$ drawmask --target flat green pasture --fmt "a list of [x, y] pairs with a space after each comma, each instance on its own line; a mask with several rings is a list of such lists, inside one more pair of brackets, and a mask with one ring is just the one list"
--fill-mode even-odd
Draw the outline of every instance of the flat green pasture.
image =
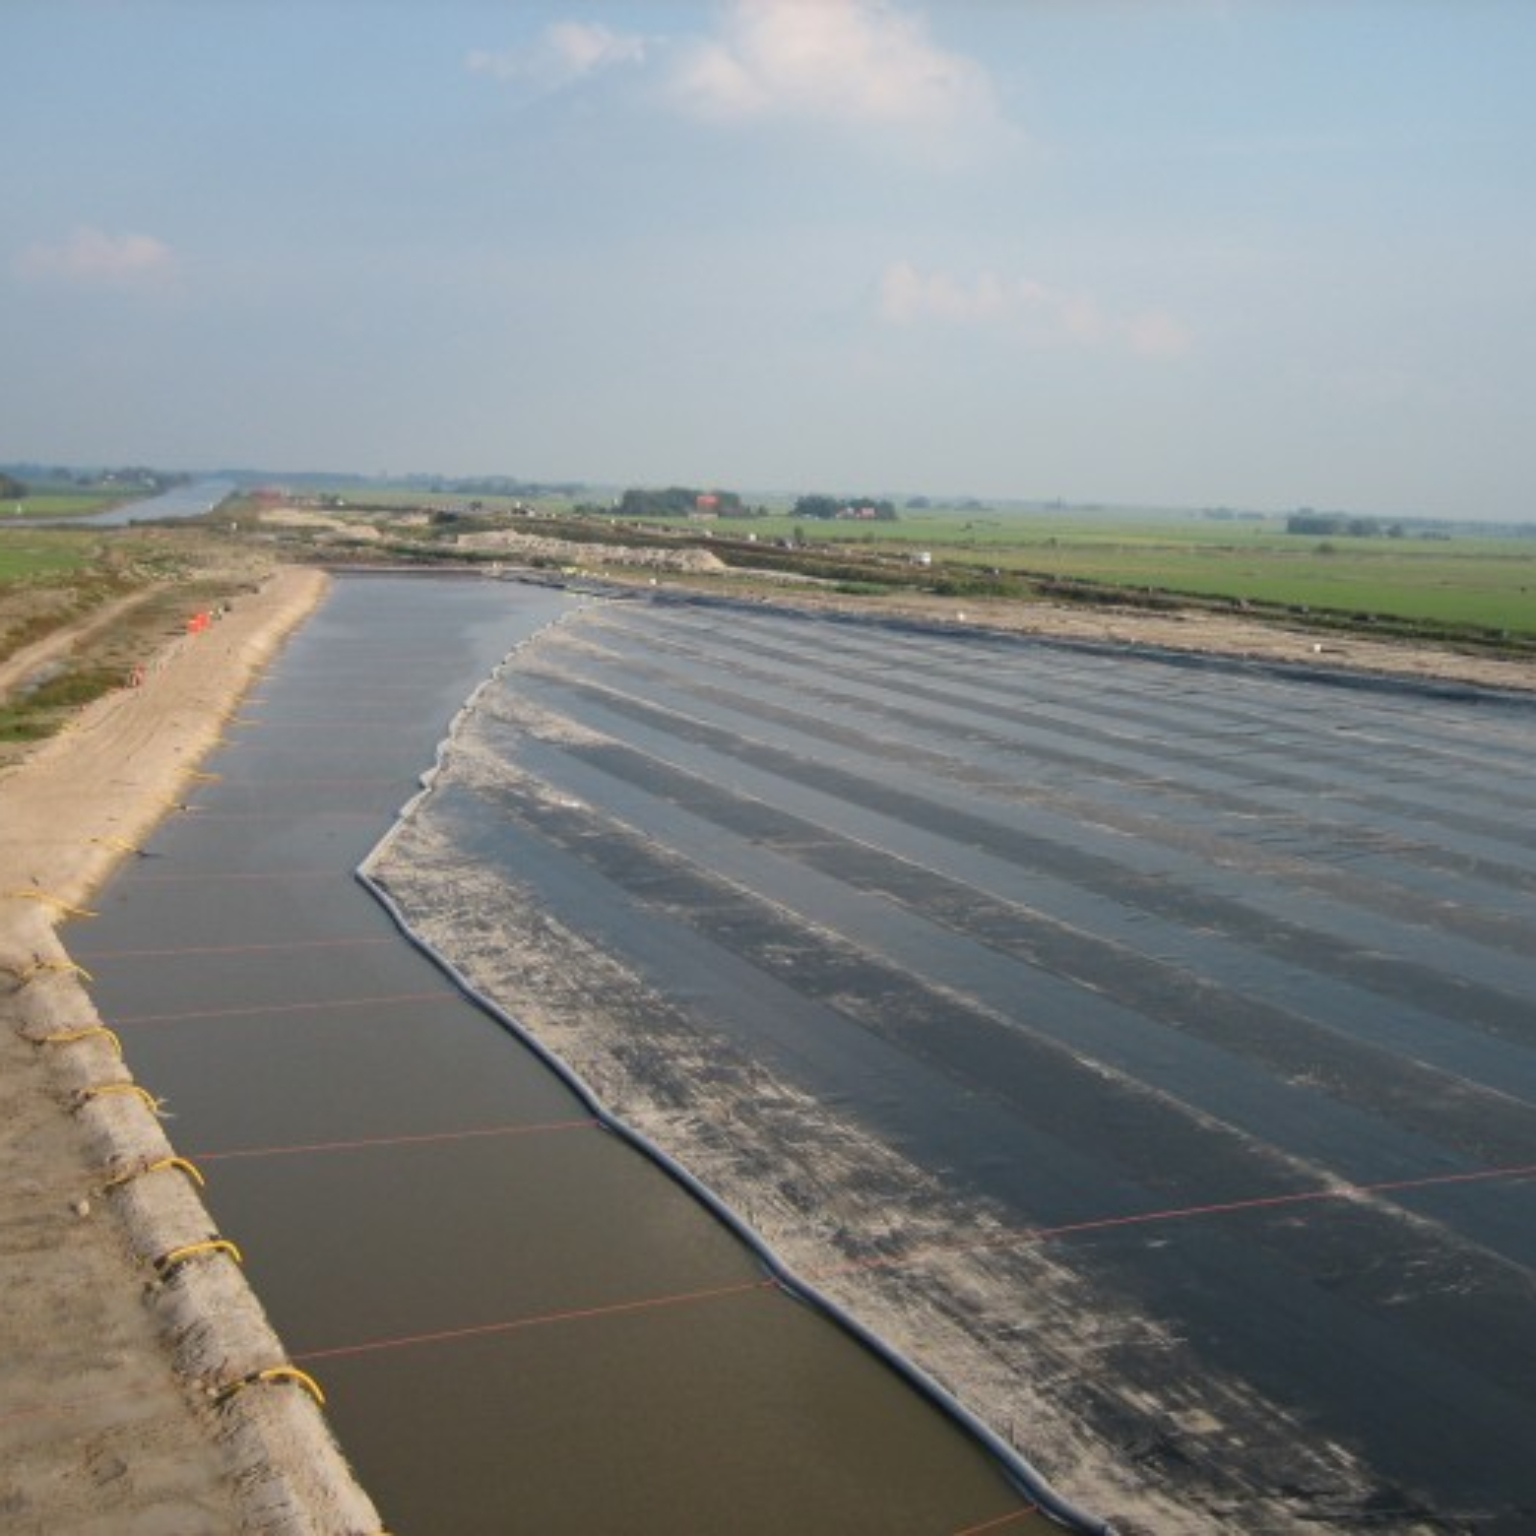
[[0, 525], [0, 585], [22, 580], [58, 576], [81, 568], [94, 558], [98, 550], [98, 543], [61, 531]]
[[1390, 537], [1317, 537], [1286, 533], [1281, 519], [1233, 522], [1011, 512], [903, 513], [895, 523], [799, 522], [786, 516], [711, 524], [715, 538], [801, 538], [810, 544], [841, 546], [853, 554], [914, 557], [919, 550], [930, 553], [935, 567], [968, 565], [1039, 577], [1075, 578], [1138, 589], [1475, 626], [1521, 634], [1536, 634], [1536, 538], [1514, 536]]
[[1536, 542], [1513, 540], [1428, 541], [1338, 538], [1324, 541], [1296, 538], [1295, 545], [1191, 543], [1180, 545], [1057, 542], [1053, 545], [1008, 550], [1006, 557], [989, 562], [973, 550], [945, 551], [946, 556], [1030, 573], [1083, 578], [1125, 586], [1161, 588], [1173, 592], [1461, 624], [1526, 633], [1536, 632]]
[[[433, 493], [419, 488], [348, 486], [304, 490], [298, 499], [305, 502], [314, 501], [317, 510], [345, 512], [361, 509], [378, 509], [403, 513], [432, 509], [449, 509], [462, 512], [475, 502], [485, 514], [512, 511], [519, 507], [533, 507], [542, 512], [563, 515], [569, 513], [575, 504], [571, 498], [557, 495], [520, 496], [509, 494], [450, 492]], [[325, 504], [330, 497], [336, 498], [336, 505]]]
[[126, 499], [121, 492], [72, 491], [68, 492], [33, 492], [20, 501], [0, 501], [0, 525], [32, 518], [83, 516], [111, 509]]

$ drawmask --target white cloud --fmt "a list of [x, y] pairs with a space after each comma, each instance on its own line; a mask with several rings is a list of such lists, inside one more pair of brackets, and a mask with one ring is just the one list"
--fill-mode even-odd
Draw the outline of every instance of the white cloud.
[[922, 272], [909, 261], [898, 261], [885, 270], [880, 284], [879, 311], [886, 323], [903, 326], [930, 323], [989, 329], [1037, 346], [1063, 345], [1117, 348], [1145, 356], [1175, 356], [1187, 351], [1192, 341], [1186, 328], [1165, 310], [1147, 310], [1125, 315], [1110, 312], [1087, 291], [1052, 286], [1027, 277], [1005, 277], [986, 271], [966, 279], [940, 270]]
[[127, 288], [165, 282], [175, 275], [178, 262], [172, 249], [156, 237], [135, 233], [111, 235], [92, 227], [81, 227], [59, 244], [34, 243], [21, 252], [15, 262], [17, 273], [28, 279], [62, 281], [87, 286]]
[[1126, 325], [1127, 340], [1132, 350], [1143, 356], [1176, 356], [1188, 352], [1192, 344], [1192, 338], [1187, 328], [1175, 317], [1163, 310], [1149, 310], [1134, 316]]
[[482, 73], [503, 81], [518, 81], [553, 91], [612, 67], [643, 64], [646, 56], [646, 40], [639, 35], [619, 33], [601, 24], [562, 20], [547, 27], [533, 46], [496, 52], [478, 50], [467, 55], [466, 66], [472, 73]]
[[708, 119], [735, 121], [772, 117], [867, 126], [947, 130], [999, 122], [995, 97], [987, 72], [971, 59], [941, 49], [931, 41], [921, 17], [882, 0], [734, 0], [719, 37], [686, 47], [672, 87], [683, 109]]

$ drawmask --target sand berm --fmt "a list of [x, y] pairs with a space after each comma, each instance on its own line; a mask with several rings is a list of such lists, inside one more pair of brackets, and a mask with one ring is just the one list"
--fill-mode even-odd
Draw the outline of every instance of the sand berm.
[[0, 782], [0, 1296], [0, 1529], [44, 1536], [204, 1536], [215, 1531], [280, 1536], [366, 1536], [382, 1529], [379, 1515], [353, 1478], [304, 1380], [292, 1373], [280, 1343], [203, 1203], [191, 1169], [177, 1161], [149, 1088], [136, 1083], [56, 932], [173, 808], [240, 697], [263, 664], [322, 597], [327, 579], [314, 569], [280, 568], [203, 633], [175, 638], [155, 659], [142, 685], [103, 697]]

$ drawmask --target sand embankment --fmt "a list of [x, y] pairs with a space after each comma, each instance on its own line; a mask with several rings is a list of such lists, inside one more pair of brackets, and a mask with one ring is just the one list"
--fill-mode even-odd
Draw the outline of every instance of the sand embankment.
[[987, 597], [958, 599], [918, 594], [892, 595], [873, 600], [797, 587], [793, 591], [755, 592], [752, 599], [776, 608], [809, 614], [911, 620], [959, 630], [994, 630], [1110, 648], [1132, 654], [1161, 651], [1303, 669], [1311, 676], [1362, 675], [1525, 692], [1536, 691], [1536, 662], [1521, 656], [1476, 653], [1430, 642], [1374, 637], [1365, 628], [1331, 634], [1243, 614], [1197, 608], [1157, 611], [1094, 603], [1029, 602]]
[[142, 687], [104, 697], [0, 782], [0, 1285], [6, 1298], [0, 1400], [0, 1523], [17, 1532], [177, 1536], [218, 1531], [360, 1536], [380, 1529], [379, 1517], [348, 1471], [313, 1400], [296, 1377], [259, 1375], [285, 1363], [285, 1355], [239, 1267], [222, 1245], [188, 1168], [175, 1162], [151, 1095], [136, 1085], [55, 931], [168, 812], [250, 680], [323, 595], [326, 579], [315, 570], [281, 569], [202, 634], [176, 637], [155, 658]]

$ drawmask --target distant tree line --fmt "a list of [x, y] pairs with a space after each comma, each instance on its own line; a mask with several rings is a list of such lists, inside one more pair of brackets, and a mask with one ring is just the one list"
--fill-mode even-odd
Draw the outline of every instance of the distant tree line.
[[506, 475], [487, 475], [468, 477], [447, 477], [439, 475], [412, 474], [404, 476], [400, 483], [413, 488], [423, 488], [434, 494], [477, 495], [536, 497], [543, 495], [577, 496], [587, 488], [583, 482], [537, 482]]
[[740, 495], [734, 492], [675, 486], [662, 489], [646, 488], [626, 489], [615, 508], [620, 515], [643, 517], [676, 517], [704, 513], [728, 517], [749, 515]]
[[1350, 515], [1344, 513], [1320, 512], [1305, 508], [1288, 515], [1286, 527], [1288, 533], [1310, 536], [1327, 537], [1335, 536], [1368, 537], [1385, 536], [1397, 538], [1404, 537], [1404, 528], [1400, 522], [1384, 524], [1376, 518]]
[[798, 518], [827, 520], [840, 519], [862, 519], [893, 521], [897, 519], [897, 511], [892, 501], [871, 497], [835, 497], [827, 495], [816, 494], [801, 496], [794, 504], [793, 515]]
[[1287, 517], [1286, 530], [1290, 533], [1325, 537], [1341, 535], [1360, 537], [1384, 536], [1391, 538], [1447, 539], [1457, 536], [1495, 536], [1536, 537], [1536, 522], [1503, 522], [1485, 519], [1406, 516], [1388, 521], [1338, 512], [1317, 511], [1309, 507], [1302, 507]]
[[0, 473], [0, 501], [20, 501], [28, 495], [28, 487], [24, 482], [5, 473]]
[[142, 466], [114, 468], [84, 469], [30, 463], [10, 462], [0, 472], [0, 484], [21, 485], [21, 492], [5, 491], [0, 493], [14, 498], [18, 494], [26, 494], [29, 487], [34, 491], [84, 490], [131, 491], [146, 490], [159, 492], [188, 481], [191, 477], [185, 473], [161, 471]]
[[951, 507], [963, 511], [983, 511], [990, 510], [988, 504], [974, 497], [960, 498], [950, 498], [936, 502], [932, 497], [925, 495], [914, 495], [907, 498], [904, 503], [906, 509], [916, 511], [926, 511], [938, 506]]

